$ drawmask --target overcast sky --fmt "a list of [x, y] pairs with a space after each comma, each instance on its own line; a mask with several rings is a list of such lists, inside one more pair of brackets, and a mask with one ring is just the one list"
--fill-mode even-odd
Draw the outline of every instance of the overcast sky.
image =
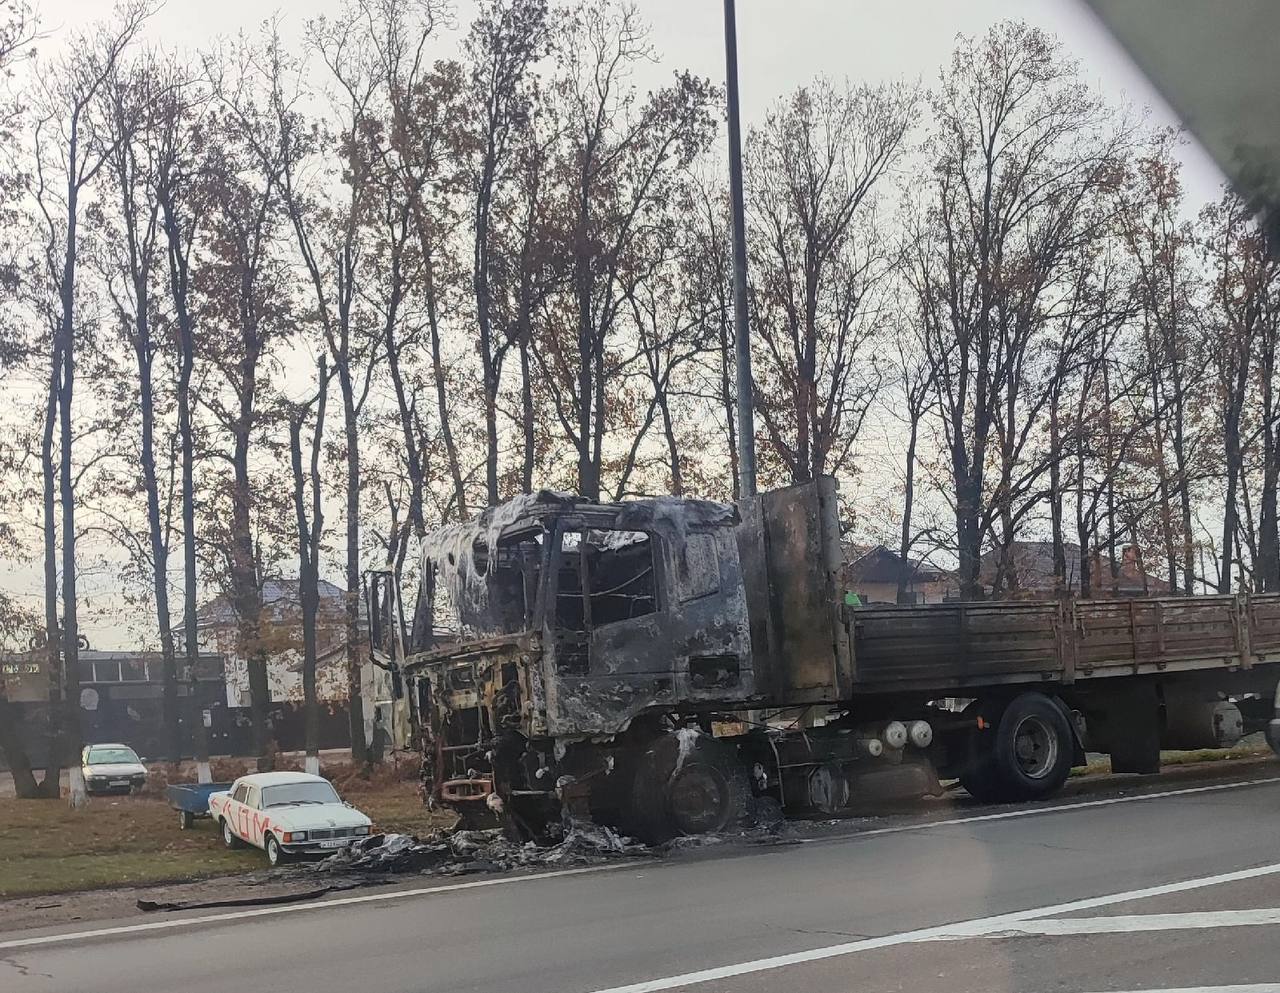
[[[929, 86], [950, 54], [957, 33], [979, 34], [999, 19], [1020, 17], [1055, 33], [1082, 66], [1087, 77], [1115, 100], [1127, 99], [1152, 109], [1154, 121], [1176, 124], [1173, 114], [1126, 55], [1080, 0], [739, 0], [739, 54], [744, 123], [748, 128], [774, 99], [819, 74], [856, 80], [918, 79]], [[285, 36], [299, 36], [306, 18], [338, 9], [342, 0], [314, 0], [274, 3], [269, 0], [168, 0], [147, 29], [149, 38], [167, 45], [195, 49], [216, 35], [254, 29], [265, 18], [278, 11]], [[653, 27], [655, 46], [662, 59], [654, 68], [654, 83], [681, 67], [720, 81], [723, 77], [722, 0], [636, 0]], [[107, 11], [109, 0], [37, 0], [46, 28], [88, 26]], [[1196, 147], [1187, 148], [1187, 186], [1193, 202], [1213, 198], [1221, 178], [1212, 162]], [[456, 0], [456, 23], [464, 28], [470, 18], [472, 0]], [[452, 49], [452, 37], [441, 44]]]
[[[1038, 25], [1060, 37], [1068, 54], [1079, 61], [1086, 77], [1114, 102], [1128, 101], [1150, 109], [1153, 124], [1177, 124], [1172, 112], [1080, 0], [739, 0], [739, 56], [744, 125], [749, 128], [775, 99], [819, 75], [856, 81], [917, 80], [929, 87], [950, 55], [957, 33], [979, 34], [1000, 19], [1019, 17]], [[278, 11], [285, 38], [299, 39], [306, 18], [338, 10], [342, 0], [273, 3], [269, 0], [169, 0], [147, 27], [146, 40], [165, 47], [193, 50], [208, 44], [215, 36], [255, 30], [263, 19]], [[641, 85], [659, 85], [676, 69], [687, 69], [718, 81], [723, 78], [722, 0], [638, 0], [639, 8], [653, 27], [653, 41], [660, 58]], [[51, 44], [72, 29], [85, 28], [108, 13], [110, 0], [37, 0], [44, 28], [52, 33]], [[1206, 155], [1190, 140], [1183, 153], [1190, 212], [1216, 196], [1221, 176]], [[136, 635], [126, 624], [101, 622], [100, 615], [85, 624], [94, 648], [134, 647]], [[3, 585], [37, 608], [40, 596], [39, 562], [15, 563]], [[458, 36], [470, 20], [473, 0], [457, 0], [456, 31], [440, 39], [438, 55], [455, 55]], [[93, 606], [112, 613], [110, 576], [85, 577], [98, 595]]]

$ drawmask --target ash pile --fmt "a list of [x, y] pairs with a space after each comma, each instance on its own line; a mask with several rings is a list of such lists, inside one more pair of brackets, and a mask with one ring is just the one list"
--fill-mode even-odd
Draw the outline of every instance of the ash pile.
[[531, 841], [522, 844], [508, 840], [500, 829], [482, 830], [460, 830], [421, 840], [409, 835], [389, 834], [371, 836], [311, 866], [312, 871], [323, 873], [433, 873], [451, 875], [553, 865], [585, 865], [606, 859], [652, 854], [651, 849], [604, 826], [586, 822], [572, 821], [565, 827], [561, 840], [550, 846], [540, 846]]

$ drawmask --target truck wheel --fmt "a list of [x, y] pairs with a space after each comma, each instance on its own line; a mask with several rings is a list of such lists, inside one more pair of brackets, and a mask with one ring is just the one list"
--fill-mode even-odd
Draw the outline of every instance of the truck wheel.
[[178, 814], [180, 830], [187, 830], [192, 828], [194, 821], [194, 817], [191, 811], [181, 810]]
[[[959, 782], [974, 799], [986, 803], [1002, 800], [994, 757], [994, 740], [996, 736], [993, 731], [978, 732], [971, 730], [970, 754], [958, 774]], [[998, 726], [1000, 714], [998, 709], [985, 701], [975, 700], [965, 707], [962, 717], [976, 724], [978, 717], [982, 717], [990, 728]]]
[[664, 735], [651, 743], [639, 758], [631, 793], [630, 828], [646, 842], [658, 843], [676, 836], [713, 833], [739, 826], [747, 816], [751, 790], [746, 771], [741, 767], [734, 749], [710, 736], [689, 728], [677, 733]]
[[1056, 703], [1044, 694], [1029, 691], [1016, 697], [1005, 709], [1000, 718], [995, 737], [992, 761], [999, 793], [1009, 800], [1041, 799], [1057, 791], [1067, 780], [1072, 765], [1074, 750], [1073, 732], [1067, 717]]

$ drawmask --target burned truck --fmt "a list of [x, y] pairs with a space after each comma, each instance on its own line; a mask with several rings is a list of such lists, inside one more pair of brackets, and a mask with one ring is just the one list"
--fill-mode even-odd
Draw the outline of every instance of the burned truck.
[[1280, 597], [1269, 595], [1098, 601], [1073, 600], [861, 606], [843, 590], [835, 480], [823, 478], [729, 505], [667, 496], [605, 504], [546, 490], [485, 511], [476, 521], [440, 529], [425, 542], [417, 597], [403, 606], [390, 573], [372, 574], [369, 589], [375, 659], [402, 679], [420, 730], [427, 794], [473, 824], [502, 822], [515, 832], [537, 838], [565, 812], [607, 823], [648, 840], [729, 829], [761, 806], [830, 816], [872, 797], [936, 795], [952, 779], [982, 800], [1039, 798], [1057, 791], [1088, 748], [1109, 752], [1116, 771], [1156, 772], [1160, 748], [1228, 746], [1269, 717], [1280, 658]]

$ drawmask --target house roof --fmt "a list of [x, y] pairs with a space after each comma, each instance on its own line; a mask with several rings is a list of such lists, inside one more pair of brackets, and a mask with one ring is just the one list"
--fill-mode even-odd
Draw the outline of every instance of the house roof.
[[[296, 578], [267, 579], [262, 585], [262, 604], [264, 609], [300, 606], [300, 580]], [[228, 594], [221, 593], [200, 607], [197, 612], [200, 623], [228, 623], [237, 619], [235, 609]], [[322, 579], [317, 582], [322, 607], [339, 605], [345, 596], [345, 589]], [[360, 611], [363, 615], [363, 603]]]
[[[1017, 582], [1011, 583], [1007, 574], [1003, 577], [1005, 586], [1015, 585], [1020, 588], [1034, 590], [1052, 589], [1055, 585], [1053, 541], [1014, 541], [1009, 547], [1009, 568]], [[984, 585], [991, 586], [995, 584], [1001, 568], [1002, 556], [1000, 549], [992, 549], [983, 554], [980, 561], [979, 578]], [[1064, 578], [1069, 589], [1079, 590], [1079, 545], [1064, 542], [1066, 572]]]
[[[1026, 590], [1051, 590], [1055, 584], [1052, 541], [1013, 541], [1010, 547], [1010, 561], [1019, 587]], [[1115, 587], [1120, 593], [1163, 592], [1169, 588], [1167, 582], [1149, 574], [1144, 574], [1130, 545], [1122, 555]], [[1080, 587], [1080, 549], [1078, 543], [1064, 542], [1066, 587], [1077, 592]], [[1001, 559], [1000, 549], [992, 549], [983, 554], [980, 565], [979, 579], [985, 586], [995, 585]], [[1112, 584], [1108, 567], [1100, 554], [1095, 552], [1092, 557], [1091, 570], [1096, 588], [1110, 588]], [[1007, 577], [1003, 585], [1010, 585]]]
[[936, 582], [944, 576], [943, 571], [920, 560], [903, 558], [882, 544], [870, 548], [856, 558], [849, 561], [846, 567], [847, 580], [853, 583], [897, 583], [905, 575], [907, 582]]

